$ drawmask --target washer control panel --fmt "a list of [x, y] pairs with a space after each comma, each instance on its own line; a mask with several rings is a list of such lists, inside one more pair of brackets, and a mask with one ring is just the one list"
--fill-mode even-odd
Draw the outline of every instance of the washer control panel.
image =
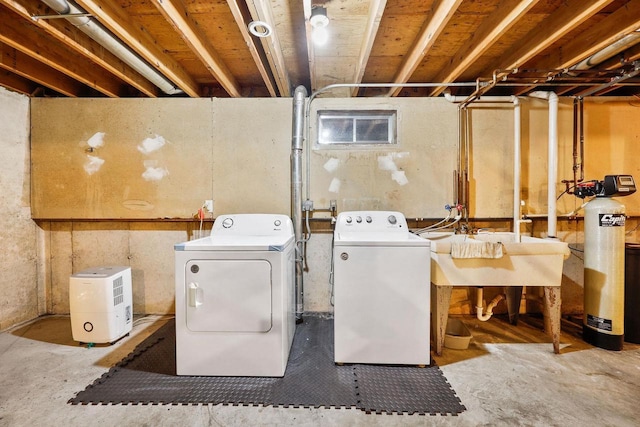
[[396, 211], [353, 211], [349, 212], [343, 212], [338, 215], [335, 228], [335, 232], [391, 232], [396, 231], [406, 233], [408, 229], [405, 216], [401, 213]]

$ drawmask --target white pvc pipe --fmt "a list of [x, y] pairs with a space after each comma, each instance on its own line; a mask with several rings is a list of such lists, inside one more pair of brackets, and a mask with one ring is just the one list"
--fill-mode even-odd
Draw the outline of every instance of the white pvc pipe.
[[514, 114], [514, 130], [513, 179], [514, 183], [513, 188], [513, 217], [514, 239], [516, 243], [520, 242], [521, 203], [521, 108], [519, 100], [516, 96], [513, 96]]
[[[164, 92], [170, 95], [182, 93], [183, 92], [136, 54], [94, 20], [87, 17], [80, 17], [68, 16], [67, 20], [99, 44], [124, 62]], [[42, 2], [60, 14], [65, 15], [72, 15], [85, 13], [85, 11], [78, 8], [65, 0], [42, 0]]]
[[556, 191], [556, 185], [558, 165], [558, 108], [559, 100], [557, 95], [553, 92], [535, 91], [528, 95], [536, 98], [547, 99], [549, 106], [548, 152], [548, 191], [547, 195], [548, 203], [548, 225], [547, 238], [555, 238], [557, 233], [557, 214]]
[[486, 321], [491, 318], [493, 313], [493, 309], [501, 300], [505, 299], [505, 295], [501, 294], [497, 295], [487, 306], [486, 311], [483, 315], [483, 287], [478, 287], [476, 291], [477, 297], [476, 307], [476, 311], [477, 319], [481, 321]]
[[547, 237], [554, 238], [557, 236], [557, 216], [556, 185], [558, 166], [558, 106], [559, 102], [558, 97], [554, 92], [550, 92], [549, 99], [549, 136], [548, 159], [549, 166], [548, 177], [548, 230]]

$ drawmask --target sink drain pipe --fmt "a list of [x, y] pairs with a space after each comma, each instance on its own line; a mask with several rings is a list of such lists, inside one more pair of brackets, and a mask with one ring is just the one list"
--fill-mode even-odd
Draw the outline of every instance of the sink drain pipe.
[[477, 296], [476, 309], [477, 319], [481, 321], [487, 321], [492, 317], [493, 313], [493, 309], [501, 300], [505, 299], [505, 294], [500, 294], [493, 298], [491, 302], [487, 305], [485, 313], [483, 314], [483, 287], [478, 287], [476, 292]]

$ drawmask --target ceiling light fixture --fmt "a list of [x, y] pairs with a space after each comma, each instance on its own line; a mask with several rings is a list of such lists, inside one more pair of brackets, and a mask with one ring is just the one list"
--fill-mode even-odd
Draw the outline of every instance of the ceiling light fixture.
[[313, 40], [316, 45], [324, 45], [328, 40], [328, 34], [327, 27], [329, 23], [329, 19], [327, 15], [327, 11], [325, 7], [321, 6], [315, 6], [312, 8], [311, 15], [309, 21], [312, 27], [312, 36]]
[[311, 26], [315, 29], [316, 28], [321, 28], [325, 27], [329, 24], [329, 20], [327, 14], [326, 8], [322, 6], [313, 6], [310, 19]]
[[270, 36], [272, 34], [272, 30], [271, 26], [267, 23], [263, 21], [253, 21], [249, 23], [248, 28], [249, 32], [255, 36], [262, 38]]

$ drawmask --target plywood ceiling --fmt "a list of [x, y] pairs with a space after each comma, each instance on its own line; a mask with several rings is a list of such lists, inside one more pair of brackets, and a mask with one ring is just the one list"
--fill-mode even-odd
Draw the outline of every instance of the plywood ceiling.
[[[640, 0], [108, 0], [0, 0], [0, 85], [31, 96], [72, 97], [288, 97], [301, 84], [310, 92], [332, 84], [360, 84], [364, 87], [341, 87], [325, 92], [329, 96], [438, 96], [446, 92], [466, 96], [475, 92], [485, 94], [524, 94], [533, 90], [553, 90], [563, 96], [640, 95]], [[329, 41], [323, 46], [314, 45], [309, 17], [316, 7], [327, 8]], [[268, 37], [255, 37], [247, 28], [255, 21], [267, 22], [272, 31]], [[116, 49], [86, 34], [86, 27], [103, 32], [117, 44]], [[149, 71], [144, 71], [119, 54], [123, 50]], [[427, 82], [430, 87], [416, 87]]]

